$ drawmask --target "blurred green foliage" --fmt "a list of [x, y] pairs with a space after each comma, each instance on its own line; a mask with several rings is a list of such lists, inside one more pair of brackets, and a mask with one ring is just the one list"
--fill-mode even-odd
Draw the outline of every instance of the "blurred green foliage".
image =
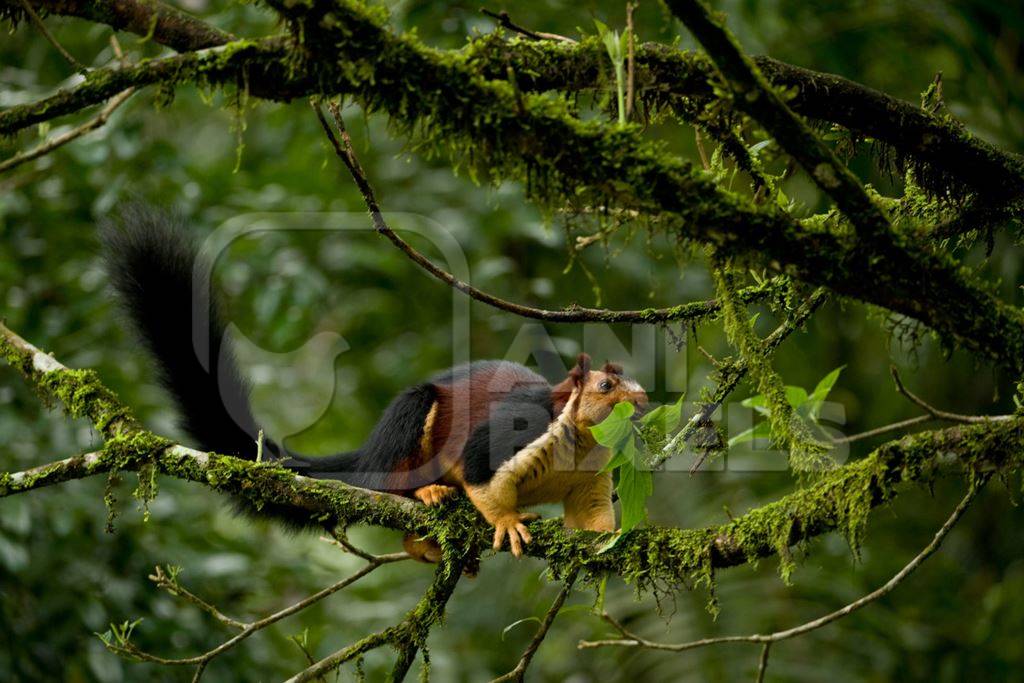
[[[168, 106], [155, 107], [155, 92], [143, 92], [119, 110], [106, 127], [0, 179], [0, 311], [11, 327], [73, 367], [94, 367], [155, 431], [177, 436], [171, 411], [139, 347], [112, 305], [97, 254], [96, 225], [121, 202], [136, 199], [174, 208], [203, 236], [237, 215], [261, 212], [266, 231], [237, 240], [217, 260], [217, 275], [256, 387], [256, 410], [271, 432], [295, 434], [290, 445], [312, 453], [356, 446], [393, 393], [452, 363], [453, 353], [527, 360], [530, 349], [554, 350], [566, 359], [585, 346], [582, 327], [533, 325], [473, 303], [467, 340], [453, 321], [452, 294], [370, 231], [293, 231], [288, 226], [323, 227], [326, 212], [364, 212], [361, 199], [332, 155], [307, 104], [248, 103], [241, 118], [229, 107], [236, 95], [182, 89]], [[351, 572], [359, 563], [314, 538], [235, 518], [213, 493], [178, 481], [162, 481], [149, 523], [142, 523], [127, 480], [116, 488], [122, 513], [114, 535], [104, 534], [103, 481], [94, 479], [0, 501], [0, 679], [15, 681], [188, 680], [192, 672], [125, 663], [105, 652], [94, 632], [143, 616], [133, 635], [140, 648], [173, 657], [199, 653], [228, 636], [219, 625], [190, 606], [157, 591], [145, 578], [156, 563], [183, 565], [183, 584], [242, 620], [269, 613]], [[1011, 151], [1024, 151], [1024, 9], [1011, 3], [841, 0], [811, 2], [731, 0], [715, 3], [749, 51], [845, 76], [912, 101], [941, 69], [948, 108], [980, 135]], [[911, 583], [865, 611], [772, 651], [771, 680], [1010, 680], [1024, 664], [1024, 578], [1019, 513], [995, 485]], [[358, 151], [386, 211], [425, 217], [452, 235], [467, 259], [474, 284], [509, 299], [554, 308], [578, 302], [613, 307], [669, 305], [713, 294], [701, 264], [680, 267], [668, 246], [637, 239], [588, 249], [570, 269], [561, 222], [539, 215], [516, 184], [484, 189], [453, 175], [443, 161], [424, 159], [390, 136], [386, 120], [346, 111]], [[660, 607], [612, 580], [607, 608], [632, 628], [654, 639], [673, 640], [780, 628], [828, 611], [879, 585], [924, 544], [960, 494], [959, 482], [941, 482], [934, 491], [911, 491], [875, 515], [860, 564], [837, 536], [816, 541], [787, 589], [767, 562], [720, 575], [721, 616], [712, 622], [699, 591]], [[890, 386], [886, 366], [896, 359], [913, 389], [938, 405], [962, 412], [1006, 412], [1013, 381], [957, 352], [948, 358], [928, 340], [909, 350], [892, 341], [889, 323], [854, 303], [831, 303], [782, 348], [775, 363], [788, 385], [811, 386], [832, 367], [847, 365], [830, 398], [845, 410], [847, 434], [917, 414]], [[533, 621], [502, 631], [516, 620], [542, 615], [557, 592], [536, 561], [498, 557], [485, 562], [479, 578], [460, 584], [443, 626], [430, 637], [433, 674], [442, 681], [485, 681], [512, 667], [532, 635]], [[387, 565], [351, 588], [259, 635], [210, 666], [208, 680], [278, 680], [302, 667], [304, 656], [286, 637], [308, 630], [310, 648], [320, 656], [397, 620], [427, 586], [431, 570], [421, 565]], [[583, 608], [563, 613], [534, 661], [533, 680], [732, 680], [754, 674], [757, 652], [738, 645], [678, 654], [625, 650], [576, 651], [576, 640], [604, 636], [608, 629]], [[785, 472], [656, 473], [649, 515], [655, 522], [686, 526], [710, 524], [780, 495], [794, 485]], [[97, 446], [89, 427], [44, 409], [10, 369], [0, 369], [0, 461], [5, 471], [29, 467]], [[0, 43], [0, 107], [33, 100], [69, 81], [73, 71], [32, 27], [24, 24]], [[710, 369], [697, 344], [717, 355], [729, 354], [719, 326], [707, 326], [678, 354], [662, 330], [636, 356], [658, 347], [658, 371], [642, 379], [656, 401], [674, 400], [684, 386], [696, 397]], [[494, 28], [473, 3], [391, 2], [394, 22], [440, 47], [459, 47], [467, 35]], [[530, 28], [571, 35], [598, 19], [621, 31], [625, 24], [621, 2], [515, 2], [513, 19]], [[272, 13], [252, 5], [191, 0], [182, 6], [241, 36], [277, 31]], [[108, 28], [48, 18], [55, 37], [83, 63], [101, 64], [111, 59]], [[681, 32], [656, 2], [644, 2], [635, 15], [639, 39], [672, 42]], [[1020, 250], [1002, 239], [990, 261], [968, 255], [987, 275], [1010, 285], [1019, 282]], [[697, 159], [691, 128], [663, 125], [654, 130], [684, 155]], [[851, 161], [856, 171], [886, 193], [899, 189], [864, 153]], [[396, 548], [396, 534], [359, 530], [353, 538], [378, 551]], [[133, 60], [162, 53], [160, 47], [123, 34], [120, 42]], [[822, 201], [799, 174], [785, 192], [811, 208]], [[376, 681], [391, 664], [387, 650], [368, 655], [365, 668]], [[587, 340], [595, 357], [622, 355], [612, 339]], [[0, 143], [4, 157], [35, 143], [30, 132]], [[589, 606], [595, 596], [580, 588], [568, 604]], [[440, 262], [445, 261], [427, 239], [413, 240]], [[766, 312], [757, 323], [762, 334], [775, 324]], [[552, 355], [536, 354], [550, 375]], [[616, 328], [628, 350], [632, 331]], [[423, 220], [397, 217], [395, 227]], [[853, 458], [874, 444], [858, 442]], [[60, 120], [50, 134], [76, 121]]]

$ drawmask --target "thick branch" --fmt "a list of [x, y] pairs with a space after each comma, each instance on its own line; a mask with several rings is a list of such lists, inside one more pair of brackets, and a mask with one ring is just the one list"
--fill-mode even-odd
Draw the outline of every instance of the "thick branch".
[[[942, 463], [959, 461], [967, 470], [1018, 469], [1024, 456], [1024, 433], [1019, 419], [921, 433], [880, 447], [865, 459], [828, 472], [818, 483], [750, 512], [725, 526], [690, 530], [654, 527], [635, 530], [605, 553], [596, 554], [593, 549], [603, 536], [587, 532], [566, 533], [557, 519], [531, 524], [530, 555], [545, 559], [556, 569], [577, 566], [591, 572], [612, 572], [647, 589], [662, 584], [681, 585], [694, 573], [740, 564], [750, 559], [787, 551], [788, 545], [840, 528], [857, 544], [870, 507], [892, 500], [901, 483], [931, 480]], [[407, 499], [327, 481], [304, 478], [279, 467], [167, 445], [166, 441], [140, 430], [117, 400], [90, 372], [69, 370], [6, 328], [0, 325], [0, 352], [37, 388], [63, 402], [72, 415], [90, 418], [110, 441], [101, 453], [65, 460], [25, 473], [0, 473], [0, 496], [116, 469], [134, 469], [153, 462], [163, 474], [203, 484], [215, 490], [243, 498], [256, 507], [271, 504], [288, 506], [319, 520], [332, 519], [341, 525], [363, 523], [425, 535], [443, 531], [467, 548], [486, 543], [490, 531], [466, 501], [438, 513]]]
[[110, 99], [97, 116], [66, 132], [55, 136], [32, 149], [18, 154], [9, 159], [0, 162], [0, 173], [6, 172], [18, 166], [43, 156], [67, 144], [84, 135], [105, 125], [109, 118], [118, 107], [130, 98], [135, 89], [129, 88]]
[[[1005, 202], [1024, 193], [1024, 157], [1005, 152], [984, 141], [947, 118], [935, 115], [913, 104], [839, 76], [792, 65], [761, 55], [752, 60], [774, 87], [796, 93], [787, 103], [799, 115], [812, 119], [836, 123], [860, 135], [886, 143], [904, 157], [940, 170], [951, 178], [994, 202]], [[590, 37], [575, 44], [541, 43], [522, 40], [505, 41], [496, 36], [487, 36], [473, 43], [472, 61], [480, 72], [494, 79], [504, 78], [509, 63], [515, 70], [519, 87], [525, 90], [584, 90], [602, 85], [607, 57], [599, 40]], [[636, 46], [637, 91], [709, 101], [715, 97], [709, 77], [715, 67], [703, 56], [655, 43], [647, 43]]]
[[[834, 122], [864, 136], [883, 141], [903, 156], [937, 169], [992, 200], [1003, 203], [1024, 193], [1024, 158], [1001, 151], [948, 120], [932, 114], [916, 106], [844, 78], [799, 67], [766, 57], [757, 57], [753, 60], [773, 86], [797, 92], [788, 103], [797, 113], [812, 119]], [[491, 79], [505, 80], [509, 65], [515, 70], [518, 87], [525, 90], [575, 90], [595, 87], [602, 82], [607, 58], [600, 40], [590, 37], [577, 43], [569, 41], [504, 40], [495, 34], [474, 41], [466, 52], [449, 56]], [[153, 15], [158, 17], [151, 39], [179, 50], [215, 46], [227, 41], [231, 37], [190, 16], [154, 2], [131, 0], [34, 0], [34, 5], [49, 12], [92, 20], [148, 36]], [[636, 46], [635, 63], [637, 91], [656, 91], [671, 95], [711, 99], [714, 95], [708, 77], [714, 67], [703, 57], [667, 46], [650, 43]], [[279, 72], [276, 78], [254, 83], [262, 97], [278, 100], [318, 93], [319, 88], [300, 71]]]
[[[232, 35], [216, 28], [178, 9], [157, 0], [29, 0], [32, 6], [50, 14], [76, 17], [108, 25], [115, 29], [150, 37], [157, 43], [171, 47], [179, 52], [192, 51], [221, 45], [235, 39]], [[17, 0], [0, 0], [0, 4], [17, 4]]]
[[312, 85], [285, 64], [287, 53], [281, 38], [265, 38], [257, 41], [236, 41], [215, 47], [165, 58], [151, 60], [127, 67], [109, 67], [91, 70], [85, 81], [37, 102], [8, 108], [0, 112], [0, 135], [9, 135], [33, 125], [78, 112], [107, 100], [123, 90], [164, 83], [250, 84], [250, 93], [255, 96], [278, 100], [287, 100], [310, 91]]
[[725, 27], [712, 17], [708, 8], [701, 0], [669, 0], [668, 4], [674, 14], [681, 19], [709, 53], [732, 93], [734, 104], [760, 123], [790, 155], [796, 159], [825, 194], [832, 198], [864, 237], [877, 239], [887, 236], [891, 229], [888, 219], [870, 199], [857, 178], [804, 122], [791, 110], [750, 59], [743, 53], [735, 39]]

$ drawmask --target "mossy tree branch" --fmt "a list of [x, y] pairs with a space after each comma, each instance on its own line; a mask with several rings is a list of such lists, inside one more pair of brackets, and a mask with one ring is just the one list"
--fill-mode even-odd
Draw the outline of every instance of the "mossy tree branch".
[[[949, 465], [959, 464], [970, 477], [976, 471], [1015, 470], [1024, 462], [1024, 431], [1021, 418], [922, 433], [885, 444], [866, 458], [828, 473], [813, 485], [750, 512], [725, 525], [690, 530], [655, 526], [634, 530], [604, 554], [594, 552], [603, 535], [588, 532], [565, 533], [558, 518], [531, 523], [532, 542], [527, 548], [531, 556], [546, 560], [558, 576], [576, 566], [593, 577], [610, 571], [645, 590], [686, 585], [695, 577], [709, 577], [712, 570], [738, 565], [753, 559], [787, 552], [789, 545], [835, 530], [843, 531], [855, 546], [859, 545], [869, 509], [892, 500], [901, 484], [930, 481]], [[118, 401], [89, 371], [71, 370], [0, 325], [0, 354], [46, 397], [58, 399], [72, 417], [87, 417], [108, 440], [100, 452], [68, 459], [22, 473], [0, 473], [0, 497], [119, 469], [131, 471], [152, 463], [164, 475], [199, 483], [213, 490], [245, 499], [251, 506], [282, 505], [329, 525], [367, 524], [437, 538], [443, 547], [462, 547], [465, 553], [487, 545], [491, 531], [465, 500], [437, 511], [405, 498], [348, 486], [337, 482], [305, 478], [268, 463], [258, 463], [177, 446], [142, 429]]]
[[[949, 178], [996, 203], [1006, 203], [1024, 194], [1024, 158], [1001, 150], [970, 134], [961, 126], [949, 119], [842, 77], [795, 66], [760, 55], [752, 60], [774, 87], [794, 92], [788, 104], [795, 112], [812, 119], [836, 123], [861, 136], [879, 140], [893, 148], [902, 157], [940, 171]], [[561, 41], [506, 40], [496, 33], [474, 40], [461, 55], [466, 64], [488, 79], [504, 80], [510, 65], [517, 75], [517, 86], [526, 91], [552, 90], [571, 91], [597, 87], [603, 82], [606, 56], [599, 39], [590, 36], [577, 42]], [[33, 0], [33, 6], [52, 14], [82, 18], [141, 35], [180, 51], [218, 46], [230, 41], [233, 37], [188, 14], [155, 1], [121, 0]], [[716, 97], [708, 79], [714, 67], [705, 57], [656, 43], [635, 45], [635, 75], [637, 91], [708, 101]], [[302, 73], [294, 71], [254, 84], [263, 97], [276, 100], [316, 94], [321, 91]], [[9, 15], [16, 16], [20, 10], [16, 0], [0, 0], [0, 7], [7, 6]]]
[[[353, 94], [366, 109], [386, 112], [410, 136], [423, 123], [432, 143], [447, 146], [456, 163], [467, 164], [490, 179], [527, 177], [537, 198], [550, 202], [591, 197], [591, 204], [632, 209], [670, 219], [670, 232], [716, 246], [724, 256], [738, 255], [844, 294], [920, 320], [950, 341], [1014, 369], [1024, 368], [1024, 313], [999, 301], [959, 270], [951, 257], [921, 252], [908, 245], [893, 245], [880, 253], [832, 232], [807, 230], [770, 207], [757, 207], [718, 187], [707, 174], [645, 142], [635, 128], [617, 129], [599, 122], [582, 122], [570, 115], [562, 102], [521, 93], [506, 82], [487, 81], [465, 66], [463, 58], [424, 47], [411, 36], [395, 36], [382, 27], [383, 17], [350, 0], [327, 1], [288, 6], [270, 0], [303, 38], [302, 50], [280, 63], [273, 58], [281, 48], [280, 41], [240, 42], [101, 75], [79, 87], [95, 96], [113, 80], [113, 91], [154, 82], [236, 82], [244, 72], [246, 84], [297, 71], [334, 92]], [[73, 89], [29, 109], [15, 108], [0, 114], [0, 131], [17, 122], [45, 120], [52, 109], [73, 110], [82, 100]], [[918, 296], [926, 288], [933, 296]]]
[[[995, 203], [1004, 203], [1024, 195], [1024, 157], [1001, 150], [970, 133], [955, 121], [843, 77], [796, 66], [765, 56], [756, 56], [751, 59], [772, 86], [793, 95], [786, 104], [803, 117], [839, 125], [862, 137], [878, 140], [893, 148], [902, 159], [943, 171], [951, 180]], [[573, 44], [506, 39], [494, 34], [476, 40], [470, 45], [470, 61], [482, 74], [495, 79], [503, 78], [509, 63], [516, 69], [518, 86], [527, 91], [582, 91], [603, 86], [606, 55], [599, 39], [589, 37]], [[656, 43], [636, 45], [636, 76], [638, 92], [657, 98], [685, 98], [703, 104], [717, 98], [710, 79], [715, 67], [706, 56]], [[962, 189], [951, 183], [946, 189], [956, 194]]]
[[[48, 14], [76, 17], [108, 25], [115, 29], [151, 37], [155, 42], [171, 47], [180, 52], [197, 50], [224, 44], [234, 39], [232, 35], [196, 18], [189, 14], [158, 0], [28, 0], [33, 7]], [[0, 13], [10, 13], [19, 4], [18, 0], [0, 0]]]
[[719, 20], [713, 18], [707, 6], [700, 0], [669, 0], [668, 4], [673, 13], [685, 24], [709, 53], [732, 96], [734, 105], [760, 123], [792, 157], [796, 159], [822, 191], [834, 200], [864, 238], [887, 240], [892, 227], [880, 208], [873, 203], [856, 177], [808, 126], [789, 108], [784, 100], [740, 47], [735, 38]]

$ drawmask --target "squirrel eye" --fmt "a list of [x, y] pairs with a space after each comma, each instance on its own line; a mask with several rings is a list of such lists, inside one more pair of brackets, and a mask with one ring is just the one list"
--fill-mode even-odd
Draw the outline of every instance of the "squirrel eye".
[[600, 382], [599, 386], [599, 390], [603, 392], [611, 391], [612, 385], [612, 381], [605, 379]]

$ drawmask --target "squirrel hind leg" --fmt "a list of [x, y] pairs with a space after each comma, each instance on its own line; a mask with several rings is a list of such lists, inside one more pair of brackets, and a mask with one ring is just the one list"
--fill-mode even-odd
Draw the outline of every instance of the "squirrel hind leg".
[[[418, 536], [409, 532], [403, 538], [403, 548], [416, 561], [433, 564], [438, 563], [442, 556], [442, 549], [435, 541]], [[469, 578], [475, 578], [479, 570], [479, 557], [469, 562], [463, 567], [463, 575]]]
[[409, 533], [404, 536], [403, 541], [403, 547], [408, 554], [415, 560], [426, 563], [436, 563], [440, 561], [442, 555], [442, 551], [439, 545], [433, 540], [423, 538], [415, 534]]

